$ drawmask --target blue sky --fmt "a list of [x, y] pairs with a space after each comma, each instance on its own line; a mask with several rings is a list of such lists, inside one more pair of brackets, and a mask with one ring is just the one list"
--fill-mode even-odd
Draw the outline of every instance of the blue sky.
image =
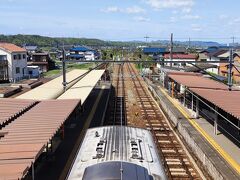
[[0, 0], [0, 34], [35, 34], [58, 37], [75, 37], [98, 38], [106, 40], [144, 40], [144, 36], [148, 35], [153, 40], [169, 38], [171, 32], [174, 33], [174, 37], [180, 40], [187, 40], [189, 37], [194, 40], [213, 40], [221, 42], [230, 42], [230, 37], [234, 36], [239, 37], [240, 31], [240, 16], [238, 15], [240, 0], [231, 0], [231, 3], [227, 0], [134, 0], [65, 0]]

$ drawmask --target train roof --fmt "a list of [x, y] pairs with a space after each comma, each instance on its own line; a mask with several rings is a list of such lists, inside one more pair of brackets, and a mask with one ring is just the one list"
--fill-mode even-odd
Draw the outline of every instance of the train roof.
[[151, 134], [148, 130], [138, 128], [123, 126], [103, 126], [105, 127], [92, 128], [87, 131], [84, 139], [70, 171], [69, 170], [68, 180], [76, 180], [83, 177], [85, 170], [89, 171], [89, 169], [96, 169], [91, 165], [108, 162], [115, 164], [120, 161], [126, 163], [132, 163], [130, 164], [125, 164], [123, 171], [127, 171], [126, 169], [127, 167], [136, 168], [137, 166], [133, 167], [131, 164], [137, 165], [146, 168], [148, 173], [152, 178], [156, 180], [161, 179], [166, 179], [165, 172], [163, 168], [156, 148]]
[[[109, 161], [111, 162], [106, 162], [97, 164], [87, 167], [85, 171], [83, 176], [83, 180], [94, 180], [99, 179], [97, 180], [115, 179], [113, 180], [121, 179], [128, 180], [126, 179], [135, 180], [150, 180], [150, 177], [147, 169], [143, 167], [132, 163], [116, 161]], [[121, 172], [121, 168], [123, 169]]]

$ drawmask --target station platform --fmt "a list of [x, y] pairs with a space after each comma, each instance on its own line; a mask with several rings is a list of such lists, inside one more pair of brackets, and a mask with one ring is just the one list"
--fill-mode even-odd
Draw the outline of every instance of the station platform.
[[240, 179], [240, 155], [240, 150], [238, 146], [233, 143], [227, 138], [221, 134], [215, 135], [213, 131], [213, 126], [206, 121], [205, 119], [201, 118], [198, 119], [192, 118], [192, 112], [185, 107], [177, 100], [169, 96], [166, 90], [160, 86], [153, 84], [149, 81], [147, 81], [148, 86], [154, 97], [157, 101], [160, 106], [168, 117], [172, 122], [172, 123], [179, 132], [191, 150], [198, 159], [203, 165], [205, 170], [215, 179]]

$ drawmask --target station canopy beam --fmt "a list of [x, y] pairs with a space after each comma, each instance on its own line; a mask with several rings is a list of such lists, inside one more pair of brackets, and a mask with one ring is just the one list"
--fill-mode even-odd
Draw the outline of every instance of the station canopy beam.
[[227, 61], [182, 61], [184, 60], [177, 61], [173, 61], [157, 60], [126, 60], [128, 61], [124, 60], [118, 60], [120, 61], [111, 60], [88, 60], [90, 61], [82, 60], [63, 60], [64, 62], [69, 63], [78, 63], [82, 62], [93, 63], [165, 63], [163, 64], [170, 63], [183, 63], [192, 64], [190, 63], [200, 64], [204, 63], [204, 64], [221, 63], [225, 64], [229, 62]]

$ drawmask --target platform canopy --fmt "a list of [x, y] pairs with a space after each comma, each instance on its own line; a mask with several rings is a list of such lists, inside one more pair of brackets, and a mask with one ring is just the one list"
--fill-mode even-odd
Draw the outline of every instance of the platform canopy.
[[200, 73], [182, 72], [170, 72], [169, 71], [168, 76], [176, 82], [185, 86], [189, 88], [197, 88], [214, 89], [219, 89], [228, 90], [228, 86], [227, 86], [224, 84], [213, 80], [205, 77], [201, 74]]
[[83, 104], [95, 86], [96, 84], [100, 79], [104, 72], [104, 70], [93, 70], [74, 85], [59, 97], [57, 98], [60, 99], [81, 99], [81, 103]]
[[240, 95], [240, 91], [236, 91], [220, 90], [208, 89], [194, 88], [190, 88], [191, 91], [207, 100], [208, 101], [214, 104], [218, 107], [222, 109], [226, 112], [230, 114], [236, 118], [240, 120], [240, 109], [239, 105]]
[[224, 84], [205, 77], [200, 74], [191, 73], [183, 72], [184, 73], [181, 72], [177, 73], [169, 73], [169, 77], [176, 82], [185, 86], [190, 89], [194, 93], [212, 103], [216, 106], [235, 117], [235, 118], [240, 119], [240, 110], [239, 106], [240, 94], [240, 90], [239, 90], [235, 88], [231, 91], [228, 90], [228, 86]]
[[0, 127], [9, 122], [13, 120], [22, 113], [26, 110], [32, 106], [37, 103], [37, 101], [29, 100], [25, 100], [7, 99], [0, 99]]
[[33, 107], [28, 111], [23, 114], [14, 121], [7, 126], [0, 130], [1, 137], [0, 140], [0, 177], [4, 179], [21, 179], [25, 175], [27, 171], [43, 151], [47, 144], [52, 138], [56, 133], [65, 121], [69, 118], [71, 114], [80, 103], [80, 100], [49, 100], [40, 102]]
[[[61, 95], [64, 91], [62, 83], [63, 81], [63, 76], [60, 76], [40, 86], [21, 95], [15, 98], [20, 99], [27, 99], [42, 100], [46, 100], [55, 99]], [[87, 72], [87, 70], [72, 70], [66, 74], [66, 78], [67, 82], [73, 81], [73, 82], [68, 85], [67, 88], [67, 89], [77, 82], [79, 79], [78, 80], [75, 78], [77, 78]], [[72, 80], [76, 80], [75, 79], [77, 80], [75, 81]]]

